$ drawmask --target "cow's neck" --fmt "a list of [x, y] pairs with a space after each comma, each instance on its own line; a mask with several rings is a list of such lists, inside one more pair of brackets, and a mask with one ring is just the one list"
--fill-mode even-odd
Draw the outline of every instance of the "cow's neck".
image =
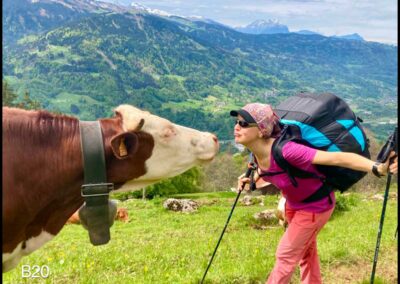
[[[12, 169], [14, 175], [4, 175], [3, 200], [3, 214], [6, 213], [7, 219], [3, 221], [3, 253], [14, 253], [18, 255], [28, 254], [42, 245], [59, 232], [70, 215], [81, 206], [80, 186], [83, 180], [82, 161], [80, 147], [78, 121], [69, 117], [57, 116], [44, 112], [37, 112], [34, 118], [32, 111], [26, 115], [21, 111], [19, 118], [3, 122], [3, 128], [6, 122], [6, 130], [3, 129], [3, 148], [3, 163], [7, 163], [7, 168]], [[17, 257], [9, 260], [14, 261]]]

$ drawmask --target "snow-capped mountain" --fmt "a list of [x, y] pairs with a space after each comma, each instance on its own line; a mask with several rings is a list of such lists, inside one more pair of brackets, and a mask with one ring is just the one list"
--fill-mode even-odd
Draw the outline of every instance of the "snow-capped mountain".
[[131, 5], [131, 7], [137, 10], [139, 10], [144, 11], [148, 13], [166, 17], [173, 16], [173, 14], [168, 13], [168, 12], [157, 9], [152, 9], [145, 6], [141, 4], [134, 2], [132, 2]]
[[210, 24], [218, 25], [226, 27], [230, 28], [232, 28], [225, 25], [208, 18], [206, 18], [202, 16], [195, 15], [187, 16], [178, 15], [169, 13], [168, 12], [157, 9], [153, 9], [136, 2], [132, 2], [130, 6], [135, 10], [159, 16], [166, 17], [167, 17], [172, 20], [177, 19], [183, 19], [191, 21], [198, 21]]
[[287, 26], [279, 23], [279, 21], [275, 19], [272, 19], [268, 20], [257, 20], [246, 26], [239, 27], [235, 27], [236, 30], [244, 33], [257, 34], [268, 34], [285, 33], [289, 33], [289, 30]]
[[338, 38], [351, 40], [355, 40], [364, 41], [363, 37], [362, 37], [358, 34], [357, 33], [353, 33], [353, 34], [338, 36], [333, 36], [331, 37]]

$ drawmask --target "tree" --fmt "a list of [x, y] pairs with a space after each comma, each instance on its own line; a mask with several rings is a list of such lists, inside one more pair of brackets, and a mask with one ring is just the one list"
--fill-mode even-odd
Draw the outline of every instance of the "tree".
[[204, 173], [202, 183], [204, 191], [228, 191], [232, 187], [237, 187], [237, 177], [246, 171], [246, 165], [247, 157], [244, 152], [243, 155], [237, 154], [233, 155], [229, 153], [225, 152], [218, 155], [210, 164], [203, 166]]
[[70, 109], [73, 114], [79, 114], [80, 112], [80, 110], [78, 106], [74, 104], [71, 104]]
[[28, 91], [26, 89], [22, 100], [23, 101], [16, 103], [17, 107], [26, 109], [30, 109], [34, 110], [42, 108], [39, 102], [31, 99], [31, 98]]
[[2, 100], [2, 105], [5, 106], [16, 107], [26, 109], [38, 109], [42, 108], [41, 104], [37, 101], [32, 99], [31, 98], [28, 91], [26, 90], [23, 97], [21, 101], [18, 101], [18, 96], [12, 89], [9, 85], [7, 81], [3, 80], [2, 83], [2, 89], [3, 93]]
[[2, 83], [2, 105], [4, 106], [8, 106], [12, 107], [16, 106], [15, 101], [17, 99], [17, 95], [14, 92], [9, 85], [7, 81], [3, 80]]

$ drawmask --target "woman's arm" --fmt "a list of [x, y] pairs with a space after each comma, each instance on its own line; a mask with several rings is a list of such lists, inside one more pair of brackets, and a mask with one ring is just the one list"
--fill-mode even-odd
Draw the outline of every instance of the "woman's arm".
[[[313, 164], [333, 166], [338, 166], [366, 172], [372, 172], [373, 166], [376, 162], [354, 153], [342, 152], [329, 152], [318, 150], [312, 162]], [[389, 164], [389, 158], [386, 163], [378, 164], [377, 167], [379, 174], [386, 175]], [[397, 173], [397, 156], [390, 166], [390, 170], [393, 174]], [[396, 153], [392, 152], [390, 157], [394, 157]]]

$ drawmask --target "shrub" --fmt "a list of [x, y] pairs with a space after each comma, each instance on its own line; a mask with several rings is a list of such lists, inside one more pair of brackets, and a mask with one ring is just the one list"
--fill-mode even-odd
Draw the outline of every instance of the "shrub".
[[336, 196], [336, 202], [335, 209], [333, 215], [340, 214], [346, 211], [350, 211], [350, 207], [355, 206], [359, 203], [359, 197], [358, 197], [354, 194], [343, 194], [337, 193]]
[[201, 168], [195, 167], [190, 169], [182, 174], [172, 178], [164, 180], [160, 182], [146, 187], [144, 191], [142, 190], [131, 192], [125, 192], [117, 193], [113, 194], [113, 197], [120, 200], [125, 200], [131, 198], [142, 198], [145, 191], [145, 197], [151, 199], [157, 196], [159, 197], [164, 196], [169, 196], [174, 194], [200, 192], [200, 181], [202, 173]]
[[204, 167], [204, 173], [202, 181], [203, 189], [205, 191], [227, 191], [232, 187], [236, 187], [237, 183], [237, 177], [241, 175], [246, 169], [245, 162], [243, 161], [247, 161], [247, 156], [243, 157], [242, 155], [238, 154], [233, 155], [229, 153], [222, 153], [216, 157], [212, 163]]

